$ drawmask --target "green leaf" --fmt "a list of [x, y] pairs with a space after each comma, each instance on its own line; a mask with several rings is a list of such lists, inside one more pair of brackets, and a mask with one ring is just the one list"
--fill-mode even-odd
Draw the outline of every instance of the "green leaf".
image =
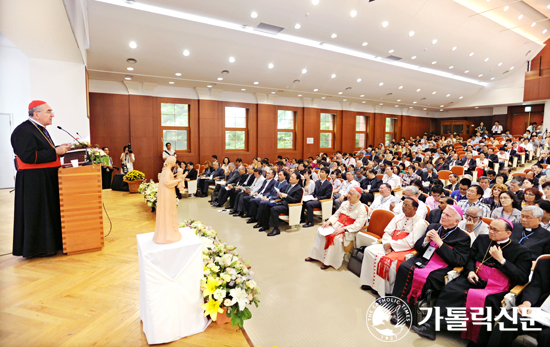
[[249, 309], [247, 308], [246, 307], [243, 311], [243, 319], [246, 320], [251, 318], [252, 316], [252, 315]]

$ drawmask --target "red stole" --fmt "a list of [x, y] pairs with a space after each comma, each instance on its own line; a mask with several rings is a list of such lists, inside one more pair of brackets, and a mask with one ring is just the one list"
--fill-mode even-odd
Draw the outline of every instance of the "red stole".
[[59, 156], [56, 156], [56, 161], [44, 163], [36, 164], [30, 164], [22, 162], [18, 156], [16, 156], [17, 167], [18, 171], [24, 170], [27, 169], [34, 169], [51, 168], [60, 167], [61, 165], [60, 159]]
[[[477, 317], [483, 317], [486, 297], [492, 294], [508, 291], [511, 285], [511, 282], [507, 276], [498, 269], [482, 265], [478, 262], [476, 262], [476, 267], [480, 266], [480, 269], [477, 274], [481, 280], [487, 281], [486, 287], [482, 289], [469, 289], [466, 300], [466, 312], [467, 320], [466, 331], [461, 332], [461, 337], [477, 343], [478, 341], [481, 325], [473, 325], [472, 313], [476, 314]], [[477, 309], [472, 312], [472, 308]], [[481, 312], [479, 312], [478, 308], [481, 308]]]
[[[396, 272], [402, 262], [405, 261], [405, 257], [413, 251], [411, 250], [407, 250], [405, 251], [401, 251], [399, 252], [393, 251], [381, 258], [378, 263], [376, 272], [378, 276], [386, 280], [389, 280], [389, 272], [391, 265], [392, 261], [397, 261]], [[403, 231], [399, 233], [396, 229], [392, 236], [392, 241], [397, 241], [402, 239], [408, 236], [410, 234]]]
[[[346, 226], [352, 225], [355, 221], [355, 219], [353, 219], [344, 214], [341, 213], [339, 218], [338, 221], [340, 223], [345, 227]], [[334, 245], [334, 238], [339, 235], [344, 233], [346, 231], [344, 231], [338, 234], [332, 234], [325, 236], [326, 240], [324, 249], [327, 250], [330, 246]]]

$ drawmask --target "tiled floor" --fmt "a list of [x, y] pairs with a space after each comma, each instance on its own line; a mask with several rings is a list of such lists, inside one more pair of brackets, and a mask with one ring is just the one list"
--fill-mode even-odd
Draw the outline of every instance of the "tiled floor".
[[[306, 229], [299, 227], [289, 229], [287, 224], [281, 223], [281, 236], [267, 237], [265, 232], [259, 232], [241, 218], [235, 218], [225, 213], [216, 212], [220, 209], [212, 207], [207, 203], [208, 198], [187, 198], [179, 201], [179, 221], [192, 218], [212, 226], [226, 243], [234, 245], [244, 260], [251, 260], [250, 264], [254, 273], [253, 277], [262, 291], [259, 308], [251, 307], [253, 318], [245, 323], [245, 328], [254, 346], [388, 346], [389, 342], [381, 342], [372, 336], [366, 326], [366, 312], [375, 298], [373, 294], [360, 290], [359, 278], [347, 270], [346, 264], [338, 270], [330, 269], [321, 271], [319, 263], [305, 263], [304, 258], [308, 256], [314, 241], [316, 227]], [[440, 333], [434, 342], [421, 337], [410, 331], [398, 344], [406, 346], [465, 346], [468, 342], [461, 340], [459, 334]]]

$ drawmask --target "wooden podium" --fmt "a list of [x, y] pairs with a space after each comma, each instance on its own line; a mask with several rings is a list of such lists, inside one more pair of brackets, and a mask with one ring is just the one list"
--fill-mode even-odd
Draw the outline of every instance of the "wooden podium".
[[58, 173], [59, 181], [59, 189], [60, 207], [62, 230], [63, 252], [69, 254], [81, 253], [100, 250], [104, 245], [103, 214], [102, 207], [102, 192], [101, 165], [89, 165], [84, 166], [64, 168], [60, 168]]

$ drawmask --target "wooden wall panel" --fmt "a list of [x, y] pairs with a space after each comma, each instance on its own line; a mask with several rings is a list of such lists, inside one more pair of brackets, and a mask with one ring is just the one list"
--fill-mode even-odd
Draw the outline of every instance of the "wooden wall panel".
[[386, 115], [384, 114], [379, 113], [375, 113], [373, 119], [374, 117], [374, 123], [372, 128], [370, 129], [374, 129], [373, 133], [374, 135], [373, 140], [373, 144], [376, 148], [380, 143], [384, 143], [385, 139], [385, 129]]
[[199, 138], [200, 142], [199, 147], [199, 160], [202, 165], [206, 160], [210, 161], [212, 160], [211, 156], [215, 154], [219, 157], [225, 140], [223, 132], [223, 128], [224, 124], [221, 112], [221, 106], [220, 102], [211, 100], [198, 100], [199, 118]]
[[431, 120], [430, 118], [424, 118], [412, 116], [408, 116], [404, 115], [402, 118], [402, 122], [401, 127], [402, 131], [401, 136], [398, 137], [399, 141], [403, 137], [408, 140], [411, 136], [414, 138], [419, 135], [421, 138], [424, 132], [430, 132]]
[[[304, 108], [304, 127], [303, 144], [304, 148], [303, 153], [303, 157], [306, 158], [320, 153], [320, 114], [320, 110], [315, 108], [311, 108], [307, 107], [309, 108]], [[313, 138], [313, 144], [307, 144], [307, 138]]]
[[147, 96], [129, 95], [130, 125], [130, 130], [132, 149], [135, 156], [134, 169], [144, 172], [146, 179], [150, 179], [157, 180], [158, 174], [161, 170], [158, 159], [161, 154], [158, 150], [158, 144], [160, 132], [156, 117], [154, 117], [153, 102], [153, 97]]
[[351, 152], [355, 151], [355, 140], [356, 118], [357, 112], [353, 111], [342, 111], [342, 132], [341, 136], [342, 140], [341, 152]]
[[277, 153], [277, 128], [278, 118], [277, 107], [273, 105], [262, 104], [258, 104], [257, 108], [258, 110], [258, 123], [257, 130], [259, 137], [257, 147], [257, 156], [264, 158], [269, 158], [272, 162], [278, 156], [274, 154]]
[[[530, 67], [530, 71], [538, 71], [540, 66], [543, 69], [550, 69], [550, 39], [545, 42], [545, 46], [531, 61]], [[542, 61], [542, 66], [541, 63], [541, 59]]]

